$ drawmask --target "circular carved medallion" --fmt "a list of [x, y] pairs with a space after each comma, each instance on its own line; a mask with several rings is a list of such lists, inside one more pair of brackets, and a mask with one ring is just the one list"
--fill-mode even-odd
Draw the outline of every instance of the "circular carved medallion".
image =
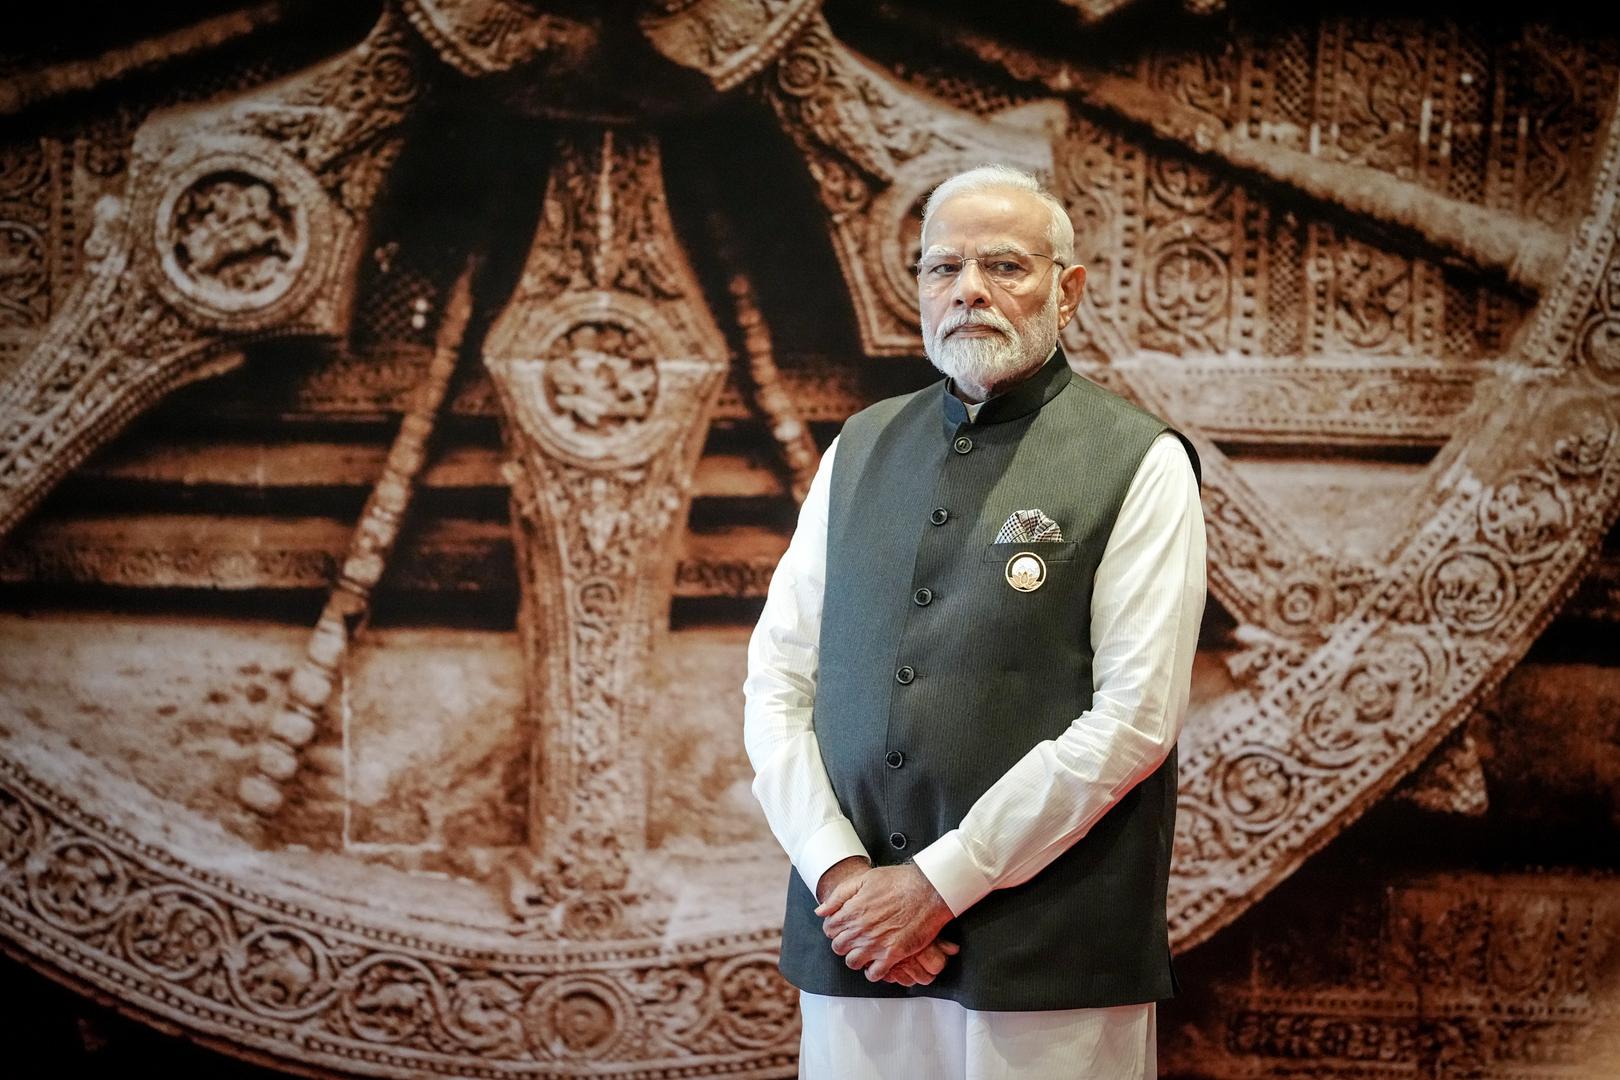
[[407, 958], [378, 955], [364, 961], [346, 973], [340, 999], [342, 1010], [354, 1034], [368, 1042], [397, 1043], [423, 1032], [438, 1012], [437, 1003], [442, 995], [434, 975], [418, 962]]
[[123, 861], [101, 844], [87, 839], [63, 839], [52, 844], [30, 861], [28, 879], [29, 896], [34, 907], [46, 921], [61, 929], [82, 933], [105, 928], [114, 922], [128, 893], [129, 882]]
[[126, 954], [151, 973], [175, 980], [186, 980], [220, 961], [226, 946], [225, 925], [220, 913], [209, 900], [175, 887], [163, 887], [141, 895], [124, 920], [121, 929]]
[[334, 992], [327, 947], [312, 935], [296, 928], [271, 924], [257, 928], [247, 935], [233, 951], [228, 968], [230, 981], [236, 997], [253, 1012], [283, 1019], [297, 1019], [311, 1015], [329, 1003]]
[[1424, 579], [1424, 595], [1428, 603], [1443, 620], [1458, 629], [1474, 633], [1484, 633], [1497, 624], [1510, 609], [1516, 588], [1511, 569], [1503, 558], [1492, 550], [1480, 545], [1449, 552], [1429, 570]]
[[756, 954], [732, 958], [721, 967], [714, 980], [719, 1004], [716, 1015], [727, 1036], [738, 1045], [763, 1049], [788, 1043], [797, 1036], [797, 994], [778, 974], [775, 954]]
[[300, 308], [318, 285], [335, 222], [328, 196], [301, 163], [271, 142], [234, 137], [186, 147], [167, 163], [168, 183], [150, 210], [150, 235], [158, 267], [155, 283], [183, 310], [229, 327], [250, 328]]
[[611, 1054], [624, 1032], [630, 1008], [617, 986], [600, 979], [587, 977], [561, 978], [538, 989], [524, 1008], [525, 1026], [531, 1045], [538, 1054], [558, 1060], [602, 1058]]
[[232, 311], [263, 307], [288, 291], [307, 252], [309, 240], [305, 217], [270, 180], [239, 170], [220, 170], [198, 178], [177, 195], [158, 222], [165, 266], [178, 287], [217, 309]]
[[544, 375], [546, 400], [556, 415], [572, 432], [613, 436], [644, 425], [651, 416], [658, 396], [658, 375], [652, 344], [645, 334], [633, 326], [605, 319], [572, 326], [552, 342], [552, 353]]

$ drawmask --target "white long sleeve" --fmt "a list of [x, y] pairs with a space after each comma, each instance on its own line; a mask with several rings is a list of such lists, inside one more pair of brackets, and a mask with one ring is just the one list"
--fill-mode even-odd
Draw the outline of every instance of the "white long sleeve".
[[825, 567], [830, 476], [837, 446], [837, 438], [824, 454], [801, 510], [792, 540], [772, 576], [763, 612], [749, 642], [744, 715], [744, 743], [756, 775], [752, 788], [773, 833], [813, 894], [825, 870], [849, 856], [870, 857], [842, 811], [824, 767], [811, 721], [816, 688]]
[[1180, 441], [1166, 432], [1151, 445], [1129, 487], [1095, 576], [1091, 612], [1094, 693], [1092, 705], [1057, 738], [1036, 744], [974, 803], [959, 826], [916, 855], [915, 862], [957, 916], [992, 891], [1029, 880], [1082, 837], [1120, 798], [1159, 767], [1178, 738], [1187, 708], [1191, 669], [1206, 596], [1205, 532], [1195, 475]]

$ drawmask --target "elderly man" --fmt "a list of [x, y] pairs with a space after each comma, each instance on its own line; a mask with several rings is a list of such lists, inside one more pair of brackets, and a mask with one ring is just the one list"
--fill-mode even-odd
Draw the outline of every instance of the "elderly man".
[[802, 993], [801, 1076], [813, 1080], [1033, 1077], [1142, 1078], [1156, 1075], [1154, 1001], [1174, 993], [1165, 910], [1176, 788], [1175, 754], [1205, 595], [1205, 544], [1193, 449], [1162, 421], [1070, 372], [1057, 337], [1080, 303], [1086, 272], [1073, 261], [1073, 228], [1061, 203], [1024, 172], [988, 165], [945, 180], [926, 204], [917, 284], [926, 355], [948, 378], [916, 393], [882, 401], [849, 418], [823, 459], [749, 645], [744, 734], [766, 819], [793, 862], [780, 967]]

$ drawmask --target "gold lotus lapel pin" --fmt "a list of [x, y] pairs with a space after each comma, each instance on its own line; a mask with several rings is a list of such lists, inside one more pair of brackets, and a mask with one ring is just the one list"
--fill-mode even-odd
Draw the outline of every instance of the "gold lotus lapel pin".
[[[995, 543], [1022, 543], [1037, 544], [1063, 541], [1061, 530], [1056, 522], [1039, 509], [1015, 510], [1006, 520], [997, 534]], [[1032, 592], [1044, 585], [1047, 575], [1046, 561], [1032, 549], [1016, 552], [1008, 561], [1004, 570], [1005, 579], [1011, 587], [1020, 592]]]

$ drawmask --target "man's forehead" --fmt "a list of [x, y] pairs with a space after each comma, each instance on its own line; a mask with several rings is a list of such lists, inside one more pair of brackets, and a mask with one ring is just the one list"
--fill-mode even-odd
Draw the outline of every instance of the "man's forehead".
[[935, 246], [954, 248], [969, 240], [977, 246], [999, 242], [1023, 247], [1044, 240], [1048, 214], [1044, 203], [1032, 193], [1014, 189], [992, 188], [953, 194], [934, 208], [921, 238], [924, 249]]

